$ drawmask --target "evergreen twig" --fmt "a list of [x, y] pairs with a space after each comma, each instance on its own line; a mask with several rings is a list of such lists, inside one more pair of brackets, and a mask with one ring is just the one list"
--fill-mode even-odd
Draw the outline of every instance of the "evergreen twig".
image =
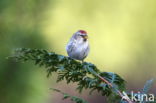
[[75, 102], [76, 103], [89, 103], [83, 99], [80, 98], [76, 96], [72, 96], [68, 94], [63, 92], [60, 90], [52, 88], [49, 89], [60, 93], [63, 95], [63, 99], [62, 97], [63, 100], [66, 99], [70, 98], [70, 100]]
[[[122, 100], [124, 95], [122, 92], [125, 91], [125, 81], [118, 75], [114, 73], [108, 72], [101, 72], [95, 65], [91, 63], [85, 62], [82, 63], [78, 61], [62, 55], [57, 54], [53, 52], [47, 52], [46, 50], [35, 49], [23, 48], [16, 49], [15, 54], [11, 57], [14, 58], [18, 61], [26, 61], [30, 60], [34, 61], [36, 65], [43, 66], [46, 68], [47, 72], [47, 77], [48, 77], [54, 72], [58, 73], [57, 82], [59, 82], [66, 79], [67, 83], [77, 82], [78, 84], [77, 91], [78, 89], [80, 93], [84, 89], [90, 89], [90, 94], [95, 90], [96, 90], [102, 94], [103, 96], [107, 96], [109, 99], [109, 103], [115, 103], [116, 101], [120, 101]], [[148, 84], [151, 84], [145, 86], [144, 91], [150, 90], [149, 89], [149, 87], [152, 83], [152, 81], [150, 82], [149, 80]], [[132, 101], [128, 98], [124, 98], [128, 103], [132, 103]], [[125, 103], [123, 100], [122, 103]]]

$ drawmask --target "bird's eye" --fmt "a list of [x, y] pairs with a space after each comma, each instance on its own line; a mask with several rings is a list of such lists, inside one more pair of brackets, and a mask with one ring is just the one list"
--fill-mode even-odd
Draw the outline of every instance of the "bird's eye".
[[83, 36], [80, 32], [80, 34], [77, 35], [83, 37]]

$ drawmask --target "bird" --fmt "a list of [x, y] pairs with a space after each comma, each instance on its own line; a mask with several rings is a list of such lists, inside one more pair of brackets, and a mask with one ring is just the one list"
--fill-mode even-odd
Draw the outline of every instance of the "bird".
[[86, 57], [87, 57], [90, 50], [90, 46], [89, 45], [87, 32], [84, 30], [78, 30], [77, 32], [73, 34], [66, 46], [66, 50], [69, 57], [73, 59], [79, 60], [83, 62]]

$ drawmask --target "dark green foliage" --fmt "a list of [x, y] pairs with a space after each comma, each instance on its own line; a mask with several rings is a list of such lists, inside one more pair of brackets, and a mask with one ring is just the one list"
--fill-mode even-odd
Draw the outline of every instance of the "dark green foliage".
[[68, 94], [61, 91], [61, 90], [50, 88], [51, 89], [62, 94], [63, 95], [63, 99], [68, 99], [69, 97], [70, 100], [75, 102], [76, 103], [88, 103], [88, 102], [76, 96], [72, 96]]
[[[123, 97], [123, 90], [125, 93], [125, 81], [118, 75], [114, 73], [110, 72], [102, 72], [99, 70], [97, 68], [94, 64], [86, 62], [81, 62], [62, 55], [57, 54], [53, 52], [48, 52], [45, 50], [34, 49], [24, 48], [21, 48], [17, 49], [14, 56], [11, 57], [15, 59], [18, 61], [22, 61], [24, 62], [30, 60], [34, 61], [36, 65], [43, 66], [47, 69], [47, 77], [49, 77], [52, 73], [56, 72], [58, 74], [57, 81], [58, 82], [65, 80], [69, 83], [73, 82], [77, 82], [78, 86], [77, 89], [80, 93], [84, 89], [90, 89], [90, 94], [95, 90], [101, 93], [101, 95], [106, 96], [109, 102], [110, 103], [132, 103], [131, 101], [123, 100], [121, 100], [121, 97]], [[87, 102], [77, 97], [68, 95], [69, 94], [64, 93], [59, 90], [55, 89], [52, 89], [63, 94], [64, 96], [63, 100], [64, 99], [70, 98], [73, 101], [77, 103], [87, 103]], [[151, 86], [153, 83], [153, 79], [152, 79], [148, 81], [147, 81], [142, 91], [142, 93], [147, 93], [151, 87]], [[126, 94], [130, 97], [131, 97], [127, 92]], [[143, 101], [142, 103], [147, 103]]]
[[[125, 81], [118, 75], [114, 73], [106, 72], [100, 72], [95, 65], [87, 62], [83, 62], [83, 63], [80, 62], [65, 56], [57, 54], [53, 52], [47, 52], [46, 50], [32, 49], [24, 48], [20, 48], [18, 49], [17, 49], [14, 56], [12, 57], [19, 61], [25, 61], [32, 60], [34, 61], [36, 65], [43, 66], [47, 69], [48, 77], [54, 72], [57, 72], [58, 74], [57, 82], [59, 82], [63, 80], [66, 80], [68, 84], [69, 83], [73, 82], [77, 82], [78, 84], [77, 90], [80, 92], [84, 89], [88, 89], [92, 90], [89, 92], [91, 93], [95, 90], [96, 90], [102, 94], [104, 96], [108, 96], [112, 95], [113, 92], [114, 96], [118, 96], [115, 90], [120, 89], [118, 90], [123, 91], [125, 87]], [[109, 81], [113, 86], [113, 88], [109, 86], [109, 85], [102, 81], [96, 76], [98, 75]]]

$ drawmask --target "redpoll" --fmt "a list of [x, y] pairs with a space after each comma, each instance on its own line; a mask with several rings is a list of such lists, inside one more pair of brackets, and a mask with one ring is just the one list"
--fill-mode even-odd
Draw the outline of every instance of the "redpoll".
[[80, 30], [75, 33], [73, 35], [70, 39], [70, 40], [67, 45], [66, 48], [66, 50], [68, 54], [68, 56], [74, 59], [81, 60], [83, 61], [86, 57], [88, 54], [90, 49], [88, 41], [88, 37], [87, 32], [83, 30]]

